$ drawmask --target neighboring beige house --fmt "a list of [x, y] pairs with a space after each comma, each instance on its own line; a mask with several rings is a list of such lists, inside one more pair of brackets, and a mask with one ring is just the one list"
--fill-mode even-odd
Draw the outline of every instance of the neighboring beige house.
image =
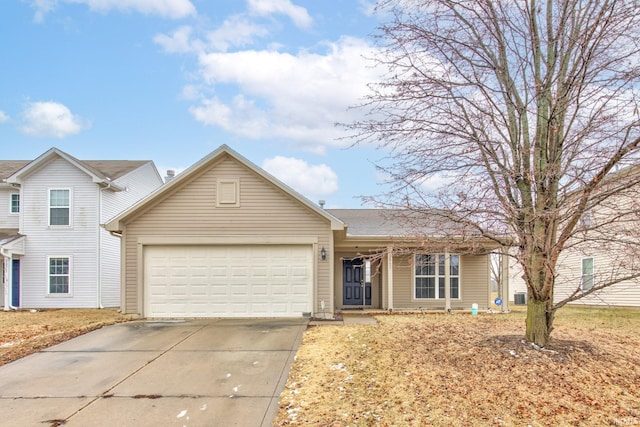
[[[598, 206], [587, 210], [578, 225], [578, 231], [571, 240], [558, 261], [554, 297], [556, 303], [566, 299], [579, 296], [604, 283], [615, 281], [614, 285], [588, 294], [568, 303], [587, 305], [640, 307], [640, 280], [628, 278], [640, 274], [640, 165], [623, 169], [607, 178], [608, 182], [596, 196], [601, 194], [605, 196]], [[521, 268], [512, 260], [510, 264], [510, 288], [509, 297], [513, 301], [515, 294], [524, 295], [527, 291]], [[622, 188], [621, 192], [611, 195], [607, 195], [608, 187], [613, 185]]]
[[[489, 256], [442, 251], [438, 253], [407, 252], [407, 247], [419, 247], [419, 240], [394, 235], [399, 229], [379, 210], [326, 210], [305, 198], [228, 147], [223, 145], [159, 189], [106, 224], [106, 229], [122, 238], [122, 310], [150, 317], [293, 317], [307, 316], [331, 317], [336, 310], [358, 308], [385, 309], [470, 309], [474, 303], [485, 309], [491, 305]], [[402, 254], [396, 256], [398, 244], [404, 248]]]

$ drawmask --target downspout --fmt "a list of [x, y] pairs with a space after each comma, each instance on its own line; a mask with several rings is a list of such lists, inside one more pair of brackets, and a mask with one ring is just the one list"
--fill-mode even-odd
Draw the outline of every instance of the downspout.
[[97, 215], [98, 219], [97, 236], [97, 249], [96, 253], [97, 257], [97, 266], [96, 270], [97, 274], [97, 307], [103, 310], [101, 290], [102, 292], [101, 279], [101, 245], [102, 241], [101, 236], [101, 225], [100, 225], [102, 217], [102, 197], [103, 191], [111, 188], [111, 182], [108, 182], [107, 186], [103, 188], [99, 188], [98, 197], [98, 208]]

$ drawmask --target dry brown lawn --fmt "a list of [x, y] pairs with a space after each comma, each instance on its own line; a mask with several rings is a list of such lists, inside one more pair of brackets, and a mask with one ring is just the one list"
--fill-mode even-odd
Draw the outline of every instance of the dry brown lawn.
[[280, 407], [274, 426], [621, 426], [640, 425], [640, 310], [604, 309], [566, 307], [557, 313], [553, 344], [548, 350], [537, 350], [522, 340], [524, 332], [524, 312], [472, 316], [468, 314], [377, 315], [378, 325], [314, 326], [306, 331], [280, 402]]
[[131, 316], [123, 315], [114, 310], [82, 309], [63, 309], [59, 310], [26, 311], [0, 311], [0, 366], [48, 347], [106, 325], [130, 320]]

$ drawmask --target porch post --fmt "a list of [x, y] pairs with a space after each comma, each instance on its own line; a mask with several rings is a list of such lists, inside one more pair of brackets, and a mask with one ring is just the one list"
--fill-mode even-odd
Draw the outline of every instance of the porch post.
[[3, 282], [4, 291], [3, 293], [4, 297], [3, 306], [4, 311], [9, 311], [10, 307], [11, 277], [11, 267], [10, 258], [4, 255], [2, 256], [3, 270]]
[[502, 246], [500, 253], [501, 258], [500, 267], [500, 276], [502, 293], [501, 297], [502, 301], [502, 312], [509, 312], [509, 257], [507, 253], [507, 249]]
[[388, 305], [387, 309], [393, 309], [393, 246], [388, 246], [387, 249], [387, 294], [388, 292], [387, 299]]
[[444, 277], [445, 283], [445, 311], [451, 310], [451, 301], [450, 278], [450, 254], [448, 250], [449, 249], [445, 249], [444, 258], [444, 265], [445, 273]]

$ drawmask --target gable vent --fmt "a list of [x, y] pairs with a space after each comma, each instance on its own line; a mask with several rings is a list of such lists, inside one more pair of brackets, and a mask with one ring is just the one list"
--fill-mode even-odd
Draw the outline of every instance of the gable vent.
[[239, 180], [218, 180], [217, 185], [217, 207], [239, 207]]

